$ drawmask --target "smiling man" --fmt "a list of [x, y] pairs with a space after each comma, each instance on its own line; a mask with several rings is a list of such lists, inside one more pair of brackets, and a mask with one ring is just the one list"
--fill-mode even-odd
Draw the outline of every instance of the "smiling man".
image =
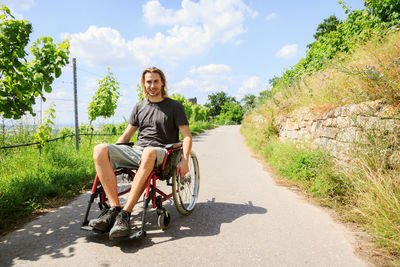
[[[93, 155], [96, 170], [110, 203], [111, 208], [104, 210], [98, 218], [90, 221], [88, 225], [95, 229], [109, 233], [110, 239], [129, 235], [130, 231], [130, 214], [145, 188], [147, 179], [152, 170], [162, 164], [165, 154], [165, 145], [179, 142], [179, 131], [183, 138], [183, 156], [177, 168], [183, 177], [188, 171], [188, 160], [192, 144], [192, 139], [189, 128], [189, 124], [182, 104], [172, 99], [167, 97], [166, 82], [164, 73], [156, 67], [145, 69], [142, 75], [141, 83], [145, 100], [135, 105], [129, 119], [129, 125], [116, 143], [122, 143], [129, 142], [138, 129], [138, 136], [136, 145], [132, 147], [127, 145], [105, 144], [96, 145]], [[122, 210], [117, 193], [117, 182], [113, 169], [122, 168], [138, 168], [126, 204]]]

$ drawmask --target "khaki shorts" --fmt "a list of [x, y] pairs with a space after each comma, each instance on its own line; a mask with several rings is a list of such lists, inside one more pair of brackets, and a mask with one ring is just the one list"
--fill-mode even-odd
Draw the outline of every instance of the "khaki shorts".
[[[141, 158], [144, 148], [139, 146], [118, 145], [114, 144], [107, 144], [108, 151], [111, 165], [112, 165], [113, 169], [123, 168], [134, 169], [138, 169], [140, 164]], [[161, 166], [163, 162], [165, 155], [166, 149], [158, 147], [154, 147], [156, 150], [157, 158], [155, 164], [155, 169]]]

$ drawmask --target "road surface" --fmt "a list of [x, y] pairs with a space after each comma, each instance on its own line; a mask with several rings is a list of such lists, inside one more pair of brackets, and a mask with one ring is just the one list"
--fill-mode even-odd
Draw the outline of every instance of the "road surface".
[[[68, 205], [46, 214], [27, 224], [21, 229], [0, 238], [0, 266], [159, 266], [336, 266], [368, 266], [365, 262], [355, 256], [352, 237], [346, 228], [336, 223], [324, 210], [309, 203], [296, 193], [276, 184], [258, 161], [252, 157], [239, 132], [239, 126], [225, 126], [200, 134], [194, 138], [193, 148], [199, 160], [201, 173], [200, 194], [198, 203], [194, 211], [188, 216], [180, 216], [171, 202], [166, 207], [171, 212], [172, 218], [171, 226], [164, 232], [158, 228], [154, 209], [149, 211], [147, 224], [148, 236], [145, 241], [109, 241], [107, 235], [97, 235], [80, 230], [80, 225], [89, 195], [84, 194]], [[139, 223], [136, 215], [134, 223]]]

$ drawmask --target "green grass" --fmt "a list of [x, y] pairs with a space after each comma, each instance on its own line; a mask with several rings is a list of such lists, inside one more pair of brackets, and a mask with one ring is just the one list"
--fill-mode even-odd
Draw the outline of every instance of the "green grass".
[[[67, 199], [76, 195], [89, 185], [92, 180], [95, 173], [91, 152], [92, 149], [88, 149], [88, 138], [81, 138], [80, 150], [76, 153], [75, 146], [75, 141], [71, 138], [47, 143], [42, 150], [39, 157], [39, 151], [35, 146], [15, 148], [6, 150], [1, 150], [0, 169], [0, 231], [13, 224], [21, 218], [26, 217], [40, 209], [49, 207], [57, 199]], [[96, 137], [96, 142], [115, 142], [116, 136], [111, 137]]]
[[398, 141], [382, 134], [372, 134], [369, 139], [369, 143], [363, 146], [359, 144], [354, 146], [351, 165], [344, 165], [333, 160], [326, 151], [312, 149], [305, 141], [295, 144], [289, 141], [282, 142], [275, 136], [267, 136], [262, 134], [262, 130], [247, 122], [242, 127], [241, 131], [250, 147], [260, 154], [274, 169], [279, 176], [297, 185], [323, 205], [336, 209], [344, 221], [350, 221], [363, 227], [374, 239], [376, 245], [386, 251], [389, 264], [400, 264], [400, 166], [388, 164], [389, 154], [400, 149]]
[[260, 135], [260, 131], [253, 127], [243, 126], [242, 131], [246, 138], [247, 143], [265, 159], [275, 170], [277, 174], [302, 187], [305, 191], [319, 199], [322, 204], [329, 206], [337, 206], [341, 203], [345, 202], [348, 197], [348, 188], [352, 186], [348, 179], [343, 175], [335, 171], [334, 165], [329, 154], [323, 151], [313, 149], [305, 143], [301, 145], [297, 145], [290, 141], [282, 142], [275, 136], [265, 135]]

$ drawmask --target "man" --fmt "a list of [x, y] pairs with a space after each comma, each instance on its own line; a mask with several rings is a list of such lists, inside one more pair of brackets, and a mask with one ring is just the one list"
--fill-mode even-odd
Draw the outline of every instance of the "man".
[[[183, 138], [183, 156], [176, 170], [183, 176], [189, 171], [188, 162], [192, 145], [192, 137], [190, 133], [188, 121], [182, 104], [167, 97], [165, 74], [159, 68], [151, 67], [144, 71], [141, 78], [141, 83], [145, 100], [135, 105], [129, 119], [129, 125], [116, 143], [129, 142], [133, 135], [138, 129], [138, 138], [135, 146], [131, 147], [126, 145], [106, 144], [100, 144], [95, 147], [93, 156], [96, 170], [110, 204], [111, 208], [106, 210], [96, 219], [90, 220], [89, 225], [95, 229], [109, 233], [110, 239], [129, 235], [130, 231], [130, 214], [145, 188], [147, 179], [152, 170], [162, 164], [165, 154], [165, 144], [179, 142], [179, 130]], [[117, 181], [113, 170], [121, 167], [138, 169], [131, 185], [131, 190], [125, 205], [122, 210], [117, 193]]]

